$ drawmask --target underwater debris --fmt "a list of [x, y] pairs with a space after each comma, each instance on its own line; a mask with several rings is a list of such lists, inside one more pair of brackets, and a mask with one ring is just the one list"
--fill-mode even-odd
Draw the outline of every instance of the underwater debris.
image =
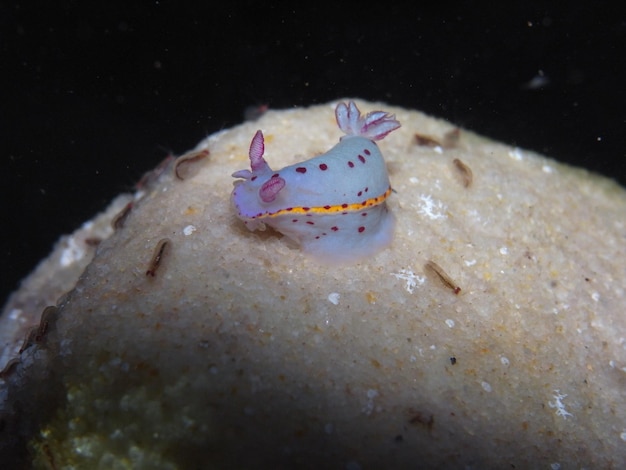
[[142, 190], [148, 188], [154, 184], [158, 180], [165, 170], [175, 158], [173, 155], [169, 155], [161, 161], [155, 168], [143, 174], [139, 181], [135, 185], [136, 190]]
[[441, 139], [424, 134], [416, 133], [414, 135], [415, 143], [419, 146], [432, 147], [439, 147], [448, 149], [453, 148], [457, 146], [460, 139], [460, 131], [459, 127], [445, 133]]
[[184, 180], [192, 176], [194, 172], [189, 168], [195, 166], [195, 163], [209, 156], [210, 153], [208, 149], [205, 149], [200, 151], [193, 151], [185, 154], [177, 158], [174, 164], [174, 173], [176, 177], [180, 180]]
[[461, 289], [445, 271], [438, 264], [431, 260], [430, 260], [424, 265], [424, 269], [427, 274], [431, 273], [443, 283], [443, 285], [449, 288], [457, 295], [461, 292]]
[[124, 227], [124, 225], [134, 205], [133, 201], [129, 201], [124, 207], [112, 220], [111, 224], [114, 230], [118, 230]]
[[156, 273], [168, 251], [171, 244], [171, 240], [167, 238], [163, 238], [158, 242], [156, 246], [149, 264], [149, 267], [145, 274], [148, 276], [155, 277]]
[[463, 185], [466, 188], [470, 187], [473, 181], [473, 173], [470, 167], [464, 163], [464, 162], [457, 158], [452, 161], [455, 167]]
[[11, 358], [5, 366], [0, 373], [0, 379], [5, 379], [11, 375], [14, 372], [17, 365], [20, 361], [20, 359], [18, 358]]
[[34, 344], [44, 344], [46, 335], [51, 327], [56, 321], [58, 310], [57, 306], [48, 306], [43, 311], [41, 316], [39, 325], [31, 329], [25, 339], [19, 351], [19, 355]]
[[414, 135], [415, 143], [419, 146], [429, 147], [433, 147], [442, 146], [442, 145], [436, 138], [423, 134], [415, 133]]

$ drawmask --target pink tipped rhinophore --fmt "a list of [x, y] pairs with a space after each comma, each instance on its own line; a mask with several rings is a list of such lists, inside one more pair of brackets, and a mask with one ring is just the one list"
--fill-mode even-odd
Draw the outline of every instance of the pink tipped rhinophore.
[[391, 187], [382, 154], [374, 141], [382, 139], [401, 125], [393, 115], [380, 111], [371, 112], [363, 117], [353, 102], [339, 104], [336, 109], [337, 124], [345, 135], [336, 146], [323, 155], [274, 171], [269, 166], [264, 158], [264, 139], [261, 130], [257, 131], [250, 145], [249, 155], [251, 170], [239, 170], [232, 177], [244, 179], [235, 183], [232, 200], [238, 216], [250, 230], [264, 229], [268, 225], [300, 244], [305, 252], [327, 262], [354, 262], [369, 256], [389, 245], [392, 239], [394, 220], [386, 205], [386, 199], [391, 195]]
[[252, 140], [249, 151], [249, 157], [251, 164], [251, 168], [253, 172], [259, 172], [269, 168], [264, 158], [263, 158], [265, 146], [264, 145], [264, 138], [262, 132], [258, 130]]

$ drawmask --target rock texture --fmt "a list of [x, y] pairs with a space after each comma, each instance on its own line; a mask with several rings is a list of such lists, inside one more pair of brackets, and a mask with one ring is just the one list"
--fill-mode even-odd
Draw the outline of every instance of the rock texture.
[[181, 163], [177, 178], [172, 163], [143, 187], [123, 224], [99, 245], [96, 256], [57, 310], [51, 309], [19, 359], [4, 371], [0, 389], [2, 457], [54, 468], [348, 468], [624, 468], [626, 464], [626, 192], [611, 181], [522, 150], [495, 143], [415, 111], [357, 101], [363, 112], [380, 109], [394, 113], [404, 126], [379, 144], [387, 161], [394, 193], [388, 203], [398, 222], [392, 247], [358, 265], [328, 267], [302, 255], [299, 249], [274, 231], [250, 232], [236, 218], [229, 203], [234, 171], [246, 168], [249, 141], [259, 127], [266, 135], [266, 159], [276, 169], [328, 150], [341, 136], [334, 122], [334, 103], [303, 109], [267, 112], [260, 120], [212, 135], [198, 146], [211, 154]]

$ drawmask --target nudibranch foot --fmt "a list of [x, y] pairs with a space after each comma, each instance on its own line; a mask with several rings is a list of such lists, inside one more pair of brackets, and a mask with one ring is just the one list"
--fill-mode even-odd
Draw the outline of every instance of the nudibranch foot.
[[394, 220], [386, 205], [386, 200], [392, 192], [384, 159], [375, 141], [381, 139], [400, 126], [394, 116], [378, 110], [362, 116], [355, 103], [339, 104], [336, 109], [337, 124], [346, 134], [337, 145], [323, 155], [274, 171], [263, 158], [265, 145], [262, 131], [257, 131], [251, 142], [249, 152], [250, 168], [233, 173], [232, 177], [239, 178], [232, 193], [232, 201], [238, 216], [250, 231], [263, 230], [268, 225], [298, 243], [304, 251], [324, 261], [353, 262], [372, 255], [391, 243], [394, 224]]
[[318, 235], [301, 240], [300, 244], [304, 252], [320, 262], [329, 265], [347, 264], [354, 263], [375, 255], [391, 244], [395, 225], [395, 218], [385, 205], [384, 211], [377, 211], [378, 218], [371, 213], [367, 216], [373, 216], [372, 219], [378, 219], [372, 221], [366, 226], [362, 225], [349, 229], [336, 231], [328, 230], [322, 232]]

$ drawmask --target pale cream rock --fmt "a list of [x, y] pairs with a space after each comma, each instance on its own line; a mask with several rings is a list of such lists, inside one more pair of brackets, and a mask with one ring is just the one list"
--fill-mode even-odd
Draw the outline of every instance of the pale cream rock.
[[[455, 147], [415, 145], [415, 132], [443, 140], [454, 126], [413, 111], [358, 100], [362, 112], [380, 109], [394, 113], [404, 126], [379, 144], [388, 164], [394, 193], [388, 203], [398, 222], [393, 246], [359, 265], [330, 267], [318, 264], [274, 231], [250, 232], [236, 218], [229, 202], [234, 171], [248, 167], [247, 154], [251, 138], [259, 127], [266, 135], [266, 160], [276, 169], [329, 150], [342, 135], [334, 121], [334, 103], [303, 109], [268, 112], [260, 119], [211, 136], [198, 146], [210, 150], [210, 158], [193, 162], [198, 171], [181, 181], [169, 169], [138, 200], [124, 227], [105, 240], [73, 291], [64, 300], [43, 344], [30, 347], [3, 385], [4, 440], [10, 430], [37, 430], [29, 445], [37, 464], [75, 465], [79, 468], [449, 468], [626, 468], [626, 192], [615, 183], [528, 152], [490, 141], [463, 130]], [[164, 238], [171, 240], [153, 278], [146, 275], [155, 246]], [[471, 169], [474, 181], [465, 188], [455, 157]], [[423, 266], [433, 260], [460, 292]], [[39, 418], [32, 429], [23, 423]]]
[[[31, 274], [21, 281], [20, 288], [10, 296], [0, 315], [0, 369], [8, 362], [17, 355], [24, 338], [33, 325], [39, 321], [43, 309], [49, 305], [56, 305], [60, 297], [74, 287], [78, 278], [93, 258], [97, 247], [102, 240], [107, 238], [113, 233], [112, 220], [133, 198], [131, 194], [121, 194], [112, 201], [106, 211], [85, 223], [71, 235], [60, 238], [49, 257], [41, 261]], [[142, 197], [139, 192], [135, 197]]]

